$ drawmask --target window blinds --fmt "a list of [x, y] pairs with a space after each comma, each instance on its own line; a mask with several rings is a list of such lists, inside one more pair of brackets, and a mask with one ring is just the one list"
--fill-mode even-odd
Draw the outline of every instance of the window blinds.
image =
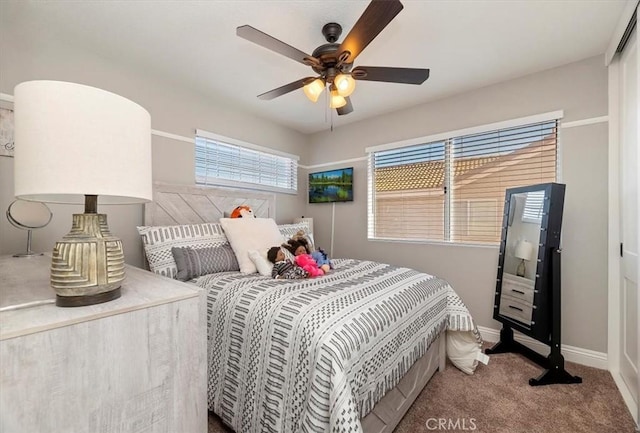
[[369, 162], [369, 237], [385, 239], [417, 239], [438, 241], [496, 243], [500, 240], [505, 192], [506, 188], [556, 181], [557, 121], [553, 120], [479, 133], [452, 137], [436, 142], [371, 152]]
[[297, 173], [298, 165], [296, 159], [236, 145], [204, 137], [196, 137], [195, 148], [195, 160], [196, 184], [211, 185], [220, 185], [258, 189], [264, 189], [282, 192], [297, 193]]
[[544, 191], [531, 191], [526, 194], [526, 197], [522, 217], [522, 221], [530, 223], [539, 224], [541, 223], [542, 219], [544, 200]]

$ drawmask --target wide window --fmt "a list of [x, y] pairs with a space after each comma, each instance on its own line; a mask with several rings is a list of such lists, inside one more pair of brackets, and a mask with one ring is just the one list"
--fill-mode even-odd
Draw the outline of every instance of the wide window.
[[[499, 243], [501, 236], [505, 192], [506, 188], [556, 181], [557, 151], [557, 119], [546, 120], [463, 134], [442, 135], [428, 142], [383, 146], [369, 149], [369, 186], [368, 235], [370, 239], [421, 240], [467, 243]], [[525, 216], [532, 221], [540, 219], [540, 204], [533, 196]]]
[[298, 157], [259, 146], [215, 135], [198, 129], [195, 142], [195, 172], [196, 184], [206, 185], [227, 186], [265, 190], [297, 194], [297, 184]]

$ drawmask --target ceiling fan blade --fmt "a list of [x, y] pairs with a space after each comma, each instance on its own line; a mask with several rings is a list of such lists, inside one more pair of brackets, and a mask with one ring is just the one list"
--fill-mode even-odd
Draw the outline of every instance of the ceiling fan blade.
[[311, 58], [313, 57], [275, 38], [267, 34], [248, 25], [238, 26], [236, 32], [238, 36], [263, 47], [276, 52], [301, 63], [307, 65], [305, 62], [305, 58]]
[[353, 107], [351, 102], [350, 97], [345, 97], [345, 99], [347, 103], [343, 107], [337, 108], [336, 109], [338, 115], [345, 115], [350, 113], [353, 111]]
[[430, 69], [409, 68], [387, 67], [380, 67], [360, 66], [353, 69], [352, 74], [353, 78], [357, 80], [387, 82], [411, 84], [421, 84], [428, 79]]
[[354, 26], [341, 44], [336, 52], [338, 54], [348, 51], [350, 54], [343, 62], [351, 64], [354, 60], [364, 49], [393, 19], [404, 7], [399, 0], [372, 0]]
[[292, 91], [302, 88], [306, 84], [311, 81], [315, 80], [316, 77], [306, 77], [299, 80], [290, 83], [262, 94], [258, 95], [258, 98], [264, 100], [270, 100], [283, 95]]

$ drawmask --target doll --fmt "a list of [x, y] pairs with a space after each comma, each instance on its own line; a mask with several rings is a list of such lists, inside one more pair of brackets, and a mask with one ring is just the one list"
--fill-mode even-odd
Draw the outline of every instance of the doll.
[[267, 257], [274, 265], [272, 269], [272, 278], [279, 279], [302, 279], [307, 278], [311, 275], [307, 271], [290, 260], [286, 259], [281, 247], [275, 246], [268, 250]]
[[[325, 273], [330, 269], [334, 269], [333, 264], [326, 253], [322, 248], [319, 248], [315, 251], [311, 251], [310, 242], [304, 231], [300, 230], [287, 242], [289, 243], [295, 241], [299, 244], [303, 245], [306, 251], [306, 253], [311, 255], [318, 265], [320, 267], [324, 269], [323, 265], [328, 265], [327, 271]], [[290, 245], [285, 245], [288, 249], [290, 251], [296, 255], [294, 252], [295, 248], [297, 248], [297, 244], [293, 249]]]
[[287, 244], [282, 245], [294, 254], [295, 258], [295, 263], [309, 273], [310, 276], [321, 276], [329, 272], [330, 268], [328, 264], [319, 265], [309, 252], [306, 243], [301, 242], [298, 240], [290, 239]]

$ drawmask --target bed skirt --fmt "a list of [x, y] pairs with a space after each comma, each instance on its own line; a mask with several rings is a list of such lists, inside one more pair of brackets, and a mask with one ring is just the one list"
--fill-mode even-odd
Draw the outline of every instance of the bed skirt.
[[395, 388], [391, 389], [374, 407], [372, 411], [361, 420], [362, 427], [364, 433], [391, 433], [395, 428], [428, 382], [437, 370], [444, 371], [446, 361], [446, 333], [444, 330], [426, 352], [408, 371]]

